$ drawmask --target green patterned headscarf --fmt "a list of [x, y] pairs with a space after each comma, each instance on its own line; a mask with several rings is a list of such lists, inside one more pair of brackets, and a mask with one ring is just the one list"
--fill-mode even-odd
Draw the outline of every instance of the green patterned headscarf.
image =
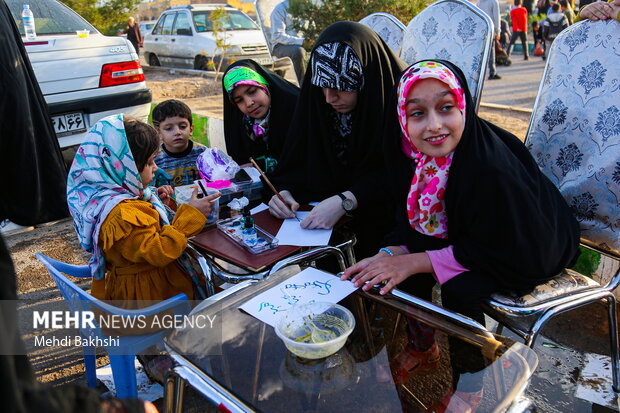
[[223, 79], [224, 87], [230, 97], [235, 87], [242, 85], [251, 85], [261, 87], [269, 96], [268, 83], [260, 74], [246, 66], [237, 66], [227, 72]]

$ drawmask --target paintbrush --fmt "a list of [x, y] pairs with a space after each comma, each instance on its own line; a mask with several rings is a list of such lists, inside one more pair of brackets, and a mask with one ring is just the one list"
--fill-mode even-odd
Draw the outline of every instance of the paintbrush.
[[[254, 166], [258, 171], [265, 182], [273, 192], [280, 200], [285, 205], [289, 205], [275, 188], [267, 177], [252, 157], [248, 158]], [[301, 222], [293, 210], [289, 208], [291, 212], [298, 221]]]

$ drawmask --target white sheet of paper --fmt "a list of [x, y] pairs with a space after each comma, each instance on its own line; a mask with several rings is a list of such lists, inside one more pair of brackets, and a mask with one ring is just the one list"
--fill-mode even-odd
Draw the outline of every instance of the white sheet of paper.
[[327, 245], [331, 236], [333, 229], [305, 229], [300, 226], [300, 222], [311, 212], [298, 212], [296, 214], [300, 221], [294, 218], [285, 219], [276, 236], [280, 245], [305, 246], [320, 246]]
[[278, 319], [295, 304], [301, 304], [314, 301], [321, 302], [337, 303], [357, 289], [352, 284], [349, 280], [343, 281], [334, 275], [312, 268], [307, 268], [296, 275], [258, 295], [239, 307], [251, 315], [274, 327]]
[[251, 209], [250, 212], [253, 216], [254, 215], [260, 212], [269, 208], [266, 204], [262, 203], [257, 206]]

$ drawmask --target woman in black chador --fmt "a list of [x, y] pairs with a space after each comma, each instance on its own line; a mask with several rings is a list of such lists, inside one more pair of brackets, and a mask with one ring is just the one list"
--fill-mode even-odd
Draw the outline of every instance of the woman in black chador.
[[[463, 72], [446, 61], [421, 61], [409, 67], [400, 78], [395, 98], [389, 103], [386, 131], [386, 161], [398, 210], [396, 227], [386, 239], [380, 252], [347, 269], [343, 278], [353, 277], [354, 284], [368, 290], [371, 286], [384, 283], [379, 293], [385, 294], [395, 287], [430, 301], [433, 284], [440, 283], [443, 306], [485, 324], [480, 300], [496, 292], [507, 291], [523, 294], [556, 275], [564, 268], [573, 264], [578, 255], [579, 227], [561, 193], [540, 170], [525, 145], [510, 133], [477, 117]], [[409, 341], [404, 350], [392, 362], [392, 372], [397, 383], [405, 382], [410, 375], [436, 366], [439, 360], [439, 349], [434, 339], [434, 330], [410, 318], [408, 322]], [[474, 407], [482, 397], [480, 381], [474, 380], [467, 385], [459, 384], [459, 398]], [[477, 359], [470, 352], [452, 356], [454, 381], [458, 383], [459, 373], [477, 371], [470, 363]], [[451, 342], [450, 353], [458, 353], [463, 346]]]
[[332, 228], [345, 213], [352, 216], [351, 227], [357, 235], [358, 244], [355, 251], [359, 254], [375, 253], [379, 241], [386, 232], [392, 213], [383, 190], [383, 159], [381, 153], [383, 135], [383, 114], [391, 89], [405, 65], [375, 32], [360, 24], [352, 22], [339, 22], [331, 25], [321, 33], [314, 47], [284, 148], [280, 165], [274, 176], [274, 182], [287, 204], [282, 203], [276, 196], [269, 203], [271, 214], [281, 218], [292, 217], [291, 208], [294, 212], [301, 203], [315, 201], [319, 203], [300, 225], [306, 228]]
[[250, 157], [254, 158], [268, 175], [277, 167], [299, 93], [299, 88], [250, 59], [238, 61], [228, 67], [222, 79], [224, 115], [224, 129], [227, 153], [240, 165], [248, 164]]

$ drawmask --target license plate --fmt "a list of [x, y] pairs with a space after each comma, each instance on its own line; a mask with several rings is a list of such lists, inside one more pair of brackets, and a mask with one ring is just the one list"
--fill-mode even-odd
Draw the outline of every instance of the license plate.
[[86, 131], [86, 125], [84, 120], [83, 113], [77, 112], [73, 113], [52, 116], [52, 123], [55, 131], [58, 136], [63, 136], [79, 132]]
[[273, 61], [270, 57], [260, 57], [256, 58], [252, 58], [259, 64], [264, 65], [270, 65], [274, 62]]

